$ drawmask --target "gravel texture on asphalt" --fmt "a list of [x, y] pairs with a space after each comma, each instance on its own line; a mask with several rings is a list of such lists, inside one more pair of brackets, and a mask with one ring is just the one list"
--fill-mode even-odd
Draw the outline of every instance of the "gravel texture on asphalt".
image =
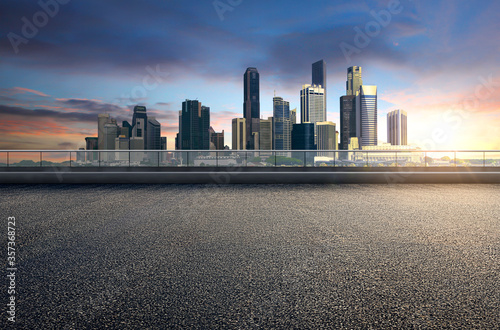
[[[0, 189], [0, 211], [6, 227], [8, 215], [16, 218], [17, 269], [16, 286], [17, 327], [26, 329], [145, 328], [281, 328], [285, 329], [360, 328], [498, 328], [500, 323], [500, 185], [38, 185], [28, 186], [2, 185]], [[4, 233], [1, 241], [6, 261], [7, 241]], [[7, 322], [5, 297], [2, 322]]]

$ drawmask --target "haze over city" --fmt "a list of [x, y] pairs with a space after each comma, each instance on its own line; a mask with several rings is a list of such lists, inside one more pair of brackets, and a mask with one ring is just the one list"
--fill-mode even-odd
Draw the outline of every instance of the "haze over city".
[[231, 146], [231, 119], [243, 116], [243, 74], [247, 67], [257, 67], [260, 74], [260, 111], [262, 119], [272, 116], [274, 92], [300, 111], [300, 92], [302, 85], [310, 83], [312, 63], [323, 58], [327, 64], [327, 120], [339, 124], [339, 97], [345, 95], [346, 69], [354, 64], [363, 67], [363, 82], [378, 86], [378, 134], [380, 143], [386, 141], [385, 115], [392, 110], [403, 109], [408, 113], [408, 142], [428, 149], [500, 149], [498, 130], [500, 126], [500, 72], [498, 64], [499, 39], [498, 2], [444, 1], [427, 2], [391, 1], [317, 1], [313, 3], [288, 1], [233, 1], [197, 1], [196, 5], [170, 1], [126, 2], [66, 1], [57, 1], [57, 10], [43, 7], [36, 2], [5, 1], [0, 4], [0, 11], [9, 14], [2, 18], [0, 48], [2, 79], [0, 83], [0, 149], [77, 149], [85, 146], [85, 136], [97, 136], [97, 114], [106, 112], [120, 121], [131, 119], [134, 105], [143, 105], [162, 124], [162, 135], [168, 136], [168, 149], [174, 149], [174, 141], [178, 128], [178, 112], [186, 99], [197, 99], [211, 109], [211, 125], [217, 131], [226, 131], [225, 144]]

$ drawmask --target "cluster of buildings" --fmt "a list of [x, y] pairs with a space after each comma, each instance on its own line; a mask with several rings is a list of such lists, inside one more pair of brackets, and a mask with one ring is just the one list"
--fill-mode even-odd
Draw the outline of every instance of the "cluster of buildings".
[[[325, 61], [321, 60], [312, 64], [312, 77], [311, 84], [304, 84], [300, 92], [300, 123], [297, 123], [297, 109], [290, 109], [290, 102], [276, 95], [273, 99], [273, 116], [266, 119], [260, 119], [260, 75], [256, 68], [248, 68], [244, 74], [244, 90], [243, 117], [232, 119], [232, 150], [376, 150], [407, 149], [407, 113], [401, 110], [396, 110], [387, 114], [387, 134], [388, 144], [378, 145], [377, 85], [363, 85], [362, 67], [354, 66], [347, 69], [346, 95], [340, 97], [340, 126], [338, 130], [336, 124], [327, 120], [327, 78]], [[99, 114], [98, 119], [98, 137], [86, 137], [86, 150], [166, 150], [167, 138], [161, 136], [161, 124], [153, 117], [148, 117], [145, 106], [135, 106], [131, 124], [125, 120], [120, 127], [115, 119], [106, 114]], [[197, 100], [187, 100], [182, 103], [182, 108], [179, 112], [179, 131], [175, 140], [175, 150], [220, 150], [229, 149], [224, 143], [224, 131], [217, 133], [210, 125], [210, 109]]]
[[[86, 150], [166, 150], [167, 142], [167, 137], [161, 137], [161, 124], [157, 121], [155, 117], [148, 116], [146, 107], [142, 106], [135, 106], [133, 113], [132, 124], [127, 121], [123, 121], [121, 126], [119, 126], [116, 119], [107, 114], [98, 114], [98, 137], [86, 137]], [[120, 153], [109, 154], [109, 157], [120, 158]], [[94, 154], [90, 153], [88, 157], [93, 158]], [[127, 153], [122, 156], [128, 158]], [[95, 159], [88, 159], [91, 161]]]
[[[363, 149], [378, 150], [378, 141], [377, 86], [363, 84], [361, 67], [354, 66], [347, 69], [346, 95], [340, 97], [340, 140], [336, 124], [327, 120], [327, 86], [326, 63], [322, 60], [312, 64], [312, 82], [302, 86], [300, 93], [300, 123], [297, 123], [297, 114], [296, 109], [290, 110], [289, 102], [280, 97], [273, 97], [273, 116], [266, 119], [260, 119], [259, 74], [256, 68], [248, 68], [244, 75], [244, 93], [243, 118], [234, 118], [232, 122], [232, 150], [350, 150]], [[388, 114], [388, 143], [396, 149], [400, 149], [407, 145], [407, 113], [401, 110], [397, 110]], [[387, 151], [388, 145], [384, 144], [382, 149]]]

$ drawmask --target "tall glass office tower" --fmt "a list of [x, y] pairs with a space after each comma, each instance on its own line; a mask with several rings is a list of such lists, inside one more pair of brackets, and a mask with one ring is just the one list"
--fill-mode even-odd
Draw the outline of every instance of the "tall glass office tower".
[[259, 74], [257, 69], [251, 67], [246, 70], [244, 77], [244, 106], [243, 115], [246, 120], [246, 148], [251, 150], [255, 149], [254, 140], [254, 134], [257, 133], [257, 137], [260, 130], [260, 107]]
[[273, 143], [275, 150], [291, 150], [291, 128], [289, 102], [284, 100], [280, 97], [273, 97], [273, 111], [274, 125], [273, 129], [274, 139], [274, 143]]
[[209, 131], [210, 125], [210, 108], [201, 105], [201, 103], [197, 100], [187, 100], [182, 103], [182, 110], [180, 119], [179, 136], [181, 140], [180, 143], [180, 148], [183, 150], [210, 150], [210, 135]]
[[312, 64], [312, 85], [315, 85], [320, 86], [324, 89], [325, 101], [325, 110], [327, 107], [326, 108], [327, 90], [327, 83], [326, 64], [324, 60], [319, 61]]
[[347, 94], [345, 95], [356, 95], [361, 85], [363, 85], [362, 76], [362, 68], [358, 66], [348, 67], [347, 74], [346, 90]]
[[[301, 92], [301, 123], [313, 123], [322, 122], [326, 121], [326, 117], [325, 98], [324, 89], [320, 86], [312, 85], [303, 85]], [[317, 134], [316, 127], [315, 129], [315, 135]], [[316, 144], [316, 138], [315, 141]]]
[[359, 91], [356, 96], [356, 121], [357, 119], [356, 128], [357, 136], [360, 142], [360, 147], [367, 146], [375, 146], [378, 144], [377, 129], [377, 86], [361, 85]]

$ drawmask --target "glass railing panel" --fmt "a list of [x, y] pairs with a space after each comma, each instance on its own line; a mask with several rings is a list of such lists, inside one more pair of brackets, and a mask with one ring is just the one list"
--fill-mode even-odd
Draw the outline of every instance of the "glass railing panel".
[[425, 153], [424, 153], [420, 151], [398, 151], [397, 156], [397, 166], [400, 167], [425, 167]]
[[37, 152], [9, 151], [9, 166], [14, 167], [41, 167], [42, 154], [41, 152]]
[[304, 163], [302, 153], [299, 154], [299, 157], [297, 157], [294, 151], [289, 150], [286, 151], [276, 151], [272, 157], [267, 159], [267, 162], [277, 167], [303, 167]]
[[6, 152], [0, 152], [0, 167], [7, 167], [8, 165], [8, 153]]
[[238, 150], [217, 150], [218, 160], [218, 167], [246, 167], [248, 160], [248, 154], [246, 151]]
[[196, 167], [216, 167], [218, 163], [217, 155], [217, 151], [191, 151], [193, 152], [189, 152], [189, 166]]
[[[287, 157], [285, 156], [277, 156], [277, 153], [270, 151], [247, 151], [247, 167], [267, 167], [282, 166], [275, 163], [279, 159]], [[278, 155], [283, 155], [288, 152], [278, 152]]]
[[95, 150], [96, 151], [75, 151], [71, 153], [72, 160], [71, 163], [71, 167], [98, 167], [99, 165], [99, 152]]
[[315, 157], [314, 158], [314, 166], [317, 167], [334, 167], [336, 162], [336, 158], [338, 157], [338, 153], [333, 151], [317, 151], [317, 153]]
[[42, 166], [45, 167], [67, 167], [71, 166], [71, 152], [67, 152], [45, 151], [46, 152], [42, 152]]
[[187, 151], [160, 151], [159, 153], [160, 167], [187, 167], [188, 153]]
[[366, 166], [366, 159], [365, 152], [357, 150], [352, 150], [348, 151], [340, 151], [338, 152], [338, 156], [336, 159], [336, 166], [339, 167], [362, 167]]
[[387, 150], [389, 151], [379, 151], [375, 152], [369, 151], [364, 151], [364, 158], [367, 167], [397, 167], [397, 153], [394, 151]]
[[455, 167], [455, 153], [453, 152], [438, 152], [432, 151], [426, 153], [426, 159], [425, 159], [427, 168], [428, 167]]
[[[159, 167], [159, 151], [134, 151], [130, 150], [132, 151], [126, 152], [124, 155], [116, 154], [122, 156], [120, 160], [120, 166], [141, 167]], [[130, 163], [128, 163], [128, 159], [130, 159]]]
[[456, 163], [457, 167], [483, 167], [484, 165], [484, 157], [483, 159], [484, 153], [482, 152], [457, 152], [456, 155]]
[[314, 167], [315, 165], [315, 157], [317, 157], [318, 153], [319, 152], [315, 150], [313, 151], [305, 151], [303, 152], [303, 156], [305, 167]]
[[500, 167], [500, 152], [485, 152], [484, 158], [484, 162], [486, 167]]
[[99, 166], [104, 167], [129, 167], [129, 150], [123, 151], [115, 150], [117, 151], [99, 151], [99, 156], [100, 160], [99, 162]]

